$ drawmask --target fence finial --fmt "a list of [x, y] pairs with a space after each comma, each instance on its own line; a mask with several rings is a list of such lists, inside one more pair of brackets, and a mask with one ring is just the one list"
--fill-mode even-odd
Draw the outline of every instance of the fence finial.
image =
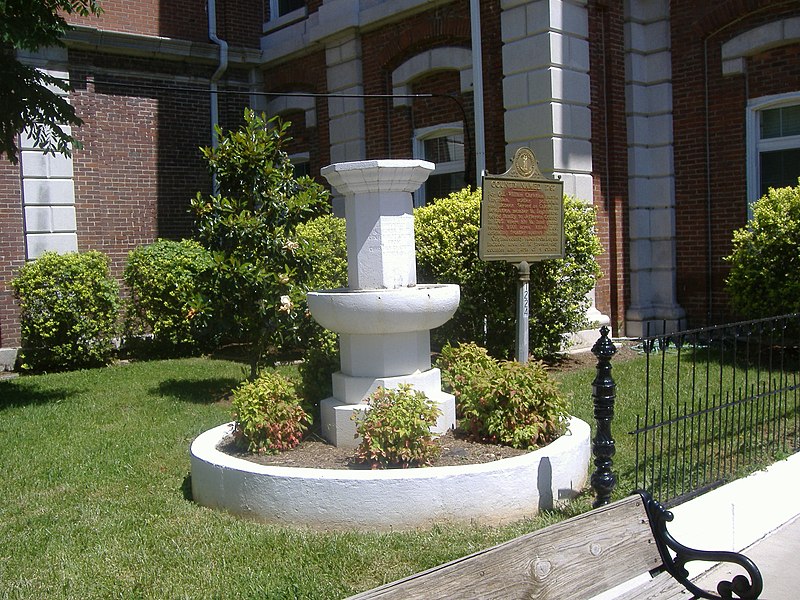
[[596, 499], [593, 504], [593, 508], [608, 504], [617, 481], [616, 476], [612, 471], [613, 457], [615, 453], [615, 444], [611, 431], [611, 425], [614, 413], [615, 390], [616, 386], [611, 375], [612, 366], [611, 359], [618, 350], [608, 336], [610, 330], [606, 325], [600, 328], [600, 337], [590, 351], [598, 358], [596, 377], [592, 383], [592, 394], [594, 405], [594, 416], [597, 424], [595, 437], [593, 441], [593, 451], [596, 469], [591, 478], [591, 485], [596, 494]]

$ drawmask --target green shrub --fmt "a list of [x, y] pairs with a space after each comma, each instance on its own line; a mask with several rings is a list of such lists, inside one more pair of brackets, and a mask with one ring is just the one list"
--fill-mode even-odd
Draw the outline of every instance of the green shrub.
[[497, 361], [490, 356], [485, 348], [481, 347], [474, 343], [462, 343], [454, 346], [448, 344], [443, 349], [436, 362], [436, 366], [441, 370], [442, 381], [446, 389], [452, 393], [456, 399], [457, 417], [461, 417], [460, 409], [463, 404], [460, 400], [463, 390], [474, 388], [473, 379], [480, 373], [496, 369]]
[[130, 298], [126, 303], [125, 332], [126, 342], [146, 333], [152, 333], [156, 352], [163, 355], [191, 353], [199, 348], [202, 335], [198, 327], [198, 319], [193, 319], [194, 314], [193, 306], [199, 293], [199, 280], [212, 266], [211, 254], [196, 242], [190, 240], [174, 241], [161, 239], [151, 244], [130, 251], [123, 277], [130, 291]]
[[295, 447], [299, 444], [310, 423], [310, 417], [301, 406], [294, 384], [289, 378], [274, 372], [265, 372], [253, 380], [246, 381], [234, 390], [232, 396], [235, 423], [234, 436], [237, 444], [253, 452], [272, 454]]
[[[517, 271], [516, 266], [502, 262], [483, 262], [478, 257], [478, 233], [480, 221], [480, 190], [472, 191], [466, 189], [415, 210], [415, 227], [418, 279], [425, 283], [453, 283], [461, 285], [461, 303], [453, 319], [432, 332], [432, 347], [439, 348], [448, 342], [475, 341], [486, 346], [492, 356], [509, 357], [513, 350], [516, 322], [515, 312]], [[585, 315], [589, 305], [587, 294], [594, 286], [599, 270], [596, 257], [602, 250], [595, 232], [595, 212], [593, 207], [573, 198], [564, 196], [565, 258], [538, 262], [531, 264], [529, 349], [532, 356], [543, 358], [558, 354], [562, 349], [565, 333], [577, 331], [588, 326]]]
[[456, 347], [446, 345], [437, 364], [442, 370], [442, 377], [446, 387], [456, 398], [459, 429], [474, 439], [525, 449], [534, 449], [549, 443], [565, 432], [568, 405], [540, 362], [532, 361], [524, 364], [513, 361], [498, 361], [490, 357], [485, 350], [473, 344], [463, 344]]
[[303, 361], [298, 368], [302, 382], [302, 395], [304, 399], [306, 408], [314, 417], [318, 417], [319, 404], [322, 399], [332, 396], [332, 374], [340, 369], [340, 359], [338, 337], [335, 333], [317, 326], [319, 331], [306, 350]]
[[[449, 341], [474, 341], [487, 344], [485, 330], [493, 340], [507, 330], [512, 330], [514, 325], [513, 302], [508, 308], [508, 297], [513, 299], [515, 268], [502, 262], [483, 262], [478, 257], [478, 238], [480, 219], [480, 190], [472, 191], [466, 189], [415, 210], [415, 237], [418, 280], [422, 283], [453, 283], [461, 285], [461, 296], [458, 310], [450, 321], [432, 332], [432, 346], [437, 349]], [[493, 352], [501, 345], [504, 353], [509, 339], [488, 343]], [[503, 322], [510, 318], [509, 324]]]
[[304, 282], [308, 290], [329, 289], [347, 287], [347, 264], [345, 230], [345, 219], [329, 215], [323, 215], [299, 224], [295, 229], [298, 239], [305, 241], [301, 249], [309, 258], [314, 265]]
[[60, 371], [105, 365], [112, 360], [115, 351], [114, 340], [120, 302], [118, 285], [110, 275], [108, 257], [97, 251], [60, 254], [49, 252], [20, 268], [18, 275], [11, 283], [20, 304], [22, 345], [18, 359], [20, 369], [34, 371]]
[[[347, 263], [344, 219], [330, 215], [324, 215], [296, 225], [296, 237], [302, 241], [300, 251], [312, 267], [306, 272], [306, 278], [301, 282], [305, 290], [311, 291], [347, 287]], [[316, 398], [315, 402], [330, 395], [330, 374], [339, 368], [338, 355], [338, 346], [335, 335], [323, 329], [311, 316], [307, 309], [307, 305], [304, 297], [301, 303], [305, 317], [298, 326], [296, 344], [306, 350], [305, 361], [306, 369], [300, 368], [304, 373], [304, 395], [305, 399]], [[312, 373], [310, 365], [321, 370]]]
[[353, 417], [356, 421], [356, 432], [362, 438], [354, 456], [354, 461], [368, 464], [373, 468], [424, 466], [429, 465], [438, 456], [440, 449], [431, 431], [440, 413], [438, 407], [427, 399], [423, 392], [414, 389], [408, 384], [404, 384], [395, 389], [378, 388], [368, 399], [369, 409], [356, 412]]
[[747, 318], [759, 318], [795, 312], [800, 312], [800, 179], [797, 186], [776, 189], [770, 188], [767, 194], [753, 205], [753, 217], [747, 226], [734, 232], [732, 254], [725, 259], [732, 265], [726, 284], [735, 312]]

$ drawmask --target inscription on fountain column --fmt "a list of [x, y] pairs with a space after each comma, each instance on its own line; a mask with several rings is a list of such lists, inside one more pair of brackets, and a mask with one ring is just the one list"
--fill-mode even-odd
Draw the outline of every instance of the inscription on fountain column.
[[413, 216], [409, 214], [398, 216], [381, 216], [368, 236], [362, 250], [359, 254], [359, 287], [363, 289], [398, 288], [416, 284], [416, 268], [414, 239]]
[[535, 157], [529, 148], [521, 148], [515, 155], [511, 169], [501, 176], [484, 176], [482, 188], [481, 223], [479, 242], [479, 256], [484, 261], [501, 260], [517, 263], [524, 261], [530, 262], [563, 257], [564, 251], [563, 206], [563, 182], [544, 178], [538, 168]]

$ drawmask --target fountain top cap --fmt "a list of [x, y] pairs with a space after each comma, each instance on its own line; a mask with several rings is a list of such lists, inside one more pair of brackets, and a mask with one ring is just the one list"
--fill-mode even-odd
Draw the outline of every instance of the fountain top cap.
[[378, 192], [403, 192], [412, 193], [418, 189], [436, 167], [433, 163], [422, 160], [409, 160], [383, 159], [335, 163], [322, 168], [321, 173], [337, 191], [344, 195]]

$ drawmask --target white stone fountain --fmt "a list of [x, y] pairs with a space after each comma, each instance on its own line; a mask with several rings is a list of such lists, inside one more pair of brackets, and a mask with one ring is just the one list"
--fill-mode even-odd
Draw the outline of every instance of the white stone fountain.
[[394, 388], [401, 384], [410, 384], [437, 404], [441, 413], [433, 432], [441, 433], [455, 426], [455, 404], [453, 396], [442, 391], [440, 371], [430, 366], [430, 330], [447, 322], [459, 306], [459, 287], [455, 285], [417, 285], [412, 194], [435, 168], [432, 163], [416, 160], [375, 160], [333, 164], [322, 169], [322, 173], [336, 190], [344, 196], [349, 288], [308, 293], [307, 300], [312, 316], [324, 327], [340, 334], [341, 370], [333, 375], [333, 396], [321, 401], [321, 425], [323, 436], [336, 446], [355, 447], [358, 442], [352, 417], [355, 411], [366, 409], [364, 402], [377, 387]]
[[[572, 417], [567, 433], [551, 444], [534, 452], [488, 463], [412, 469], [369, 470], [321, 469], [263, 465], [226, 454], [219, 448], [234, 429], [234, 423], [223, 424], [199, 435], [190, 446], [192, 496], [198, 504], [265, 522], [323, 529], [400, 530], [448, 522], [500, 524], [534, 515], [539, 509], [551, 509], [558, 501], [575, 496], [586, 484], [590, 454], [590, 427], [585, 423]], [[313, 316], [324, 326], [340, 334], [341, 371], [333, 375], [333, 396], [322, 402], [322, 426], [327, 439], [340, 446], [356, 446], [355, 425], [349, 416], [366, 406], [361, 402], [376, 388], [409, 383], [438, 403], [443, 413], [435, 429], [440, 432], [454, 426], [454, 399], [441, 391], [440, 371], [431, 368], [429, 330], [446, 322], [458, 307], [459, 287], [452, 285], [416, 285], [416, 274], [411, 193], [419, 187], [433, 169], [431, 162], [383, 160], [330, 165], [322, 171], [334, 187], [345, 196], [349, 289], [313, 292], [307, 297]]]

